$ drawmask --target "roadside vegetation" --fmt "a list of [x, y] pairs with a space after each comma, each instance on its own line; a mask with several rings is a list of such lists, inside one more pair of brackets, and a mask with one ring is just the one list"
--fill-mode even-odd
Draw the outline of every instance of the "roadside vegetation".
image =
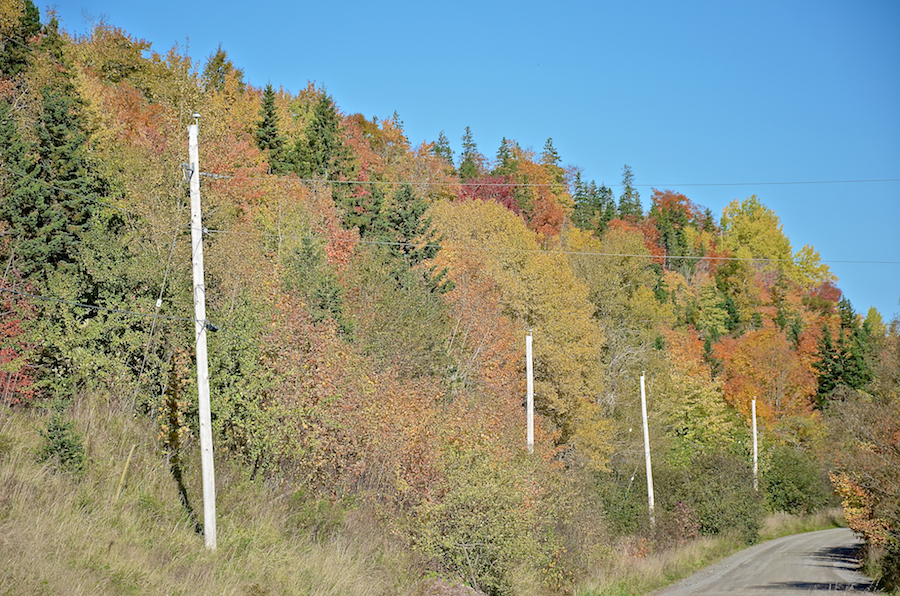
[[[900, 537], [897, 437], [900, 431], [900, 322], [856, 311], [812, 246], [793, 248], [776, 214], [756, 196], [735, 199], [718, 215], [669, 189], [641, 198], [631, 168], [623, 166], [621, 192], [582, 179], [577, 166], [565, 166], [551, 139], [538, 151], [504, 138], [493, 158], [480, 152], [467, 128], [457, 155], [445, 135], [412, 147], [397, 114], [381, 119], [341, 113], [337, 99], [313, 85], [295, 92], [250, 86], [223, 48], [198, 61], [178, 46], [161, 53], [108, 22], [75, 39], [51, 16], [42, 23], [32, 0], [2, 3], [0, 58], [0, 517], [0, 589], [10, 594], [422, 594], [461, 583], [490, 596], [633, 593], [670, 581], [749, 543], [842, 505], [848, 525], [863, 536], [883, 586], [897, 586]], [[199, 112], [207, 325], [217, 488], [218, 548], [204, 550], [199, 458], [185, 130]], [[647, 509], [639, 385], [646, 375], [656, 503], [654, 524]], [[525, 335], [534, 337], [535, 440], [533, 452], [525, 448]], [[750, 406], [756, 397], [759, 421], [759, 491], [753, 488]]]

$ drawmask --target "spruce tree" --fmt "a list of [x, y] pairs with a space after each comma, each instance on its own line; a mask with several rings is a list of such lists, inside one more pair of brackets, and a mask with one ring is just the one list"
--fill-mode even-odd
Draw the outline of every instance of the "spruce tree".
[[827, 324], [823, 324], [821, 337], [818, 346], [818, 360], [813, 364], [817, 371], [817, 404], [821, 410], [827, 403], [828, 397], [838, 384], [842, 376], [841, 364], [833, 343], [831, 333]]
[[598, 186], [593, 180], [588, 184], [584, 184], [578, 172], [575, 180], [573, 197], [575, 206], [572, 216], [573, 223], [580, 229], [593, 232], [597, 235], [601, 235], [605, 230], [608, 222], [615, 218], [617, 213], [614, 196], [611, 189], [603, 185]]
[[[416, 195], [409, 184], [404, 184], [394, 194], [392, 208], [386, 219], [387, 227], [386, 238], [389, 242], [388, 249], [392, 256], [405, 265], [404, 269], [412, 269], [426, 261], [433, 259], [440, 250], [441, 238], [437, 238], [432, 227], [432, 219], [426, 215], [429, 206], [422, 197]], [[436, 274], [433, 266], [422, 272], [429, 289], [443, 293], [452, 290], [453, 284], [445, 279], [446, 269]]]
[[358, 228], [360, 237], [365, 240], [375, 240], [382, 239], [387, 228], [386, 215], [384, 210], [385, 196], [380, 186], [376, 184], [366, 189], [359, 189], [354, 193], [343, 198], [342, 202], [345, 212], [343, 222], [346, 229]]
[[552, 142], [552, 138], [548, 138], [544, 146], [541, 158], [541, 164], [549, 171], [552, 178], [557, 184], [564, 184], [565, 180], [565, 173], [560, 165], [560, 157]]
[[479, 170], [480, 156], [477, 151], [477, 147], [472, 135], [471, 129], [467, 126], [464, 134], [462, 138], [462, 152], [460, 156], [460, 163], [458, 169], [459, 176], [462, 182], [466, 182], [479, 176], [480, 172]]
[[619, 198], [619, 218], [629, 220], [640, 220], [643, 216], [643, 212], [639, 192], [633, 187], [634, 177], [631, 167], [626, 164], [623, 169], [623, 175], [622, 184], [624, 188], [623, 192]]
[[284, 139], [280, 134], [278, 117], [275, 106], [275, 93], [270, 82], [265, 88], [260, 113], [260, 120], [256, 132], [256, 142], [260, 150], [268, 153], [270, 168], [270, 172], [276, 174], [284, 173], [290, 169], [286, 159], [284, 148]]
[[12, 15], [12, 22], [4, 23], [0, 32], [0, 76], [7, 78], [14, 78], [26, 68], [28, 58], [31, 52], [30, 42], [40, 31], [41, 27], [39, 10], [31, 0], [25, 0], [18, 18]]
[[514, 176], [518, 169], [518, 162], [513, 150], [515, 146], [514, 142], [509, 140], [504, 137], [501, 141], [501, 144], [497, 151], [495, 162], [495, 166], [491, 174], [497, 176]]
[[37, 142], [32, 145], [25, 142], [20, 135], [10, 105], [0, 103], [0, 155], [8, 173], [4, 182], [4, 199], [0, 204], [0, 218], [6, 221], [17, 242], [16, 253], [20, 271], [27, 276], [38, 276], [33, 280], [41, 284], [52, 269], [72, 270], [77, 259], [78, 242], [89, 226], [93, 210], [108, 191], [106, 182], [92, 170], [87, 157], [87, 139], [81, 101], [74, 86], [69, 66], [62, 52], [63, 41], [54, 18], [46, 27], [40, 47], [57, 66], [50, 80], [40, 91], [42, 110], [35, 126]]
[[439, 134], [438, 139], [433, 146], [432, 153], [437, 157], [443, 160], [452, 166], [453, 162], [453, 152], [449, 144], [449, 140], [442, 130]]
[[332, 98], [323, 92], [313, 111], [312, 117], [305, 129], [305, 138], [298, 141], [295, 148], [296, 171], [301, 178], [313, 178], [331, 180], [347, 180], [353, 177], [355, 166], [351, 152], [344, 144], [340, 117]]

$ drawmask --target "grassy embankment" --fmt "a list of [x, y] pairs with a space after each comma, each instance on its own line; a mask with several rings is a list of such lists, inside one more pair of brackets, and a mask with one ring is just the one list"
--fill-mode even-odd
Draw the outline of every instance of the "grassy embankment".
[[[221, 457], [217, 463], [218, 549], [207, 552], [197, 531], [198, 518], [203, 519], [197, 443], [189, 443], [184, 452], [184, 481], [189, 507], [184, 506], [154, 425], [105, 402], [76, 398], [66, 413], [84, 443], [86, 459], [82, 473], [59, 472], [52, 462], [38, 462], [49, 414], [39, 409], [3, 410], [0, 428], [0, 594], [220, 594], [387, 595], [420, 593], [426, 570], [409, 551], [385, 538], [361, 505], [340, 509], [266, 483], [250, 481], [239, 467]], [[596, 572], [576, 592], [582, 596], [642, 595], [682, 578], [742, 548], [740, 541], [722, 537], [696, 540], [682, 547], [638, 557], [627, 556], [614, 544], [602, 555]], [[761, 540], [840, 525], [840, 512], [833, 510], [801, 518], [783, 515], [769, 517], [761, 533]]]
[[[153, 424], [106, 405], [79, 398], [67, 411], [84, 443], [86, 459], [83, 473], [59, 473], [51, 462], [39, 463], [47, 417], [41, 410], [10, 410], [4, 407], [0, 419], [0, 594], [66, 594], [70, 595], [145, 594], [232, 594], [373, 595], [414, 594], [423, 572], [406, 551], [382, 537], [358, 506], [345, 516], [323, 502], [309, 501], [278, 487], [248, 480], [239, 468], [221, 458], [217, 462], [218, 550], [208, 552], [196, 530], [196, 518], [202, 519], [199, 454], [195, 443], [185, 450], [184, 477], [187, 496], [196, 514], [193, 518], [183, 504]], [[116, 496], [131, 446], [135, 447], [118, 500]]]
[[[647, 594], [686, 577], [746, 547], [743, 542], [726, 536], [696, 539], [683, 546], [638, 558], [620, 555], [606, 558], [606, 564], [600, 568], [595, 576], [586, 582], [578, 596], [637, 596]], [[808, 515], [798, 516], [783, 514], [769, 515], [760, 531], [760, 542], [793, 534], [845, 526], [841, 509], [830, 509]]]

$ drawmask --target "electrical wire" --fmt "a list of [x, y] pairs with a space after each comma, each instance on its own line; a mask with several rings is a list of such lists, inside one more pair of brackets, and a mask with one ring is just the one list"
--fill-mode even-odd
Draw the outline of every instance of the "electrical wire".
[[[610, 258], [632, 258], [681, 260], [736, 261], [772, 263], [781, 262], [795, 262], [794, 259], [785, 258], [781, 259], [752, 257], [744, 257], [681, 255], [660, 255], [629, 253], [610, 253], [587, 251], [548, 250], [539, 248], [529, 249], [479, 246], [449, 243], [423, 244], [408, 242], [371, 240], [358, 240], [359, 244], [421, 248], [431, 248], [493, 252], [545, 254], [554, 255], [603, 257]], [[276, 238], [280, 235], [262, 232], [242, 232], [213, 229], [205, 229], [210, 234], [229, 234], [258, 237]], [[900, 265], [900, 261], [844, 260], [828, 259], [821, 262], [826, 263], [894, 265]], [[281, 234], [280, 237], [300, 240], [325, 241], [318, 237], [302, 235]]]
[[[158, 319], [154, 318], [151, 325], [140, 370], [136, 380], [136, 385], [132, 400], [132, 409], [134, 408], [139, 390], [140, 390], [143, 375], [149, 355], [150, 348]], [[162, 298], [164, 293], [170, 267], [177, 237], [178, 230], [176, 227], [172, 240], [166, 266], [164, 272], [164, 277], [161, 285], [156, 304], [156, 313], [158, 314], [162, 305]]]
[[145, 313], [105, 307], [77, 302], [54, 297], [44, 296], [20, 291], [5, 287], [0, 287], [0, 292], [3, 292], [23, 297], [69, 305], [75, 307], [93, 310], [146, 318], [153, 318], [161, 320], [182, 321], [195, 323], [198, 321], [193, 318], [168, 316], [155, 313]]
[[33, 181], [43, 185], [48, 188], [62, 192], [66, 194], [118, 210], [129, 215], [135, 216], [139, 215], [120, 206], [107, 202], [95, 197], [90, 197], [79, 193], [53, 184], [47, 181], [22, 172], [17, 171], [4, 164], [0, 164], [0, 169], [24, 179]]
[[[441, 187], [498, 188], [542, 188], [568, 186], [562, 183], [491, 182], [429, 181], [341, 180], [293, 177], [264, 174], [260, 175], [238, 176], [231, 174], [200, 173], [203, 176], [218, 179], [262, 179], [280, 184], [297, 183], [307, 184], [322, 183], [341, 185], [397, 186], [407, 184], [414, 186]], [[652, 188], [706, 187], [810, 185], [900, 182], [900, 178], [885, 178], [883, 179], [858, 179], [836, 180], [802, 181], [701, 183], [669, 184], [632, 184], [631, 187]], [[606, 187], [622, 187], [622, 184], [613, 184]]]

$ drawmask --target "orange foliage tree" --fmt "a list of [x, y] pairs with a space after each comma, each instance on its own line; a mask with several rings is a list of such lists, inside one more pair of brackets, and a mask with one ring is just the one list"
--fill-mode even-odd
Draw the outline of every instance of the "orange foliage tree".
[[751, 398], [757, 398], [758, 413], [765, 420], [772, 423], [785, 416], [804, 416], [811, 415], [817, 380], [810, 364], [793, 350], [784, 333], [773, 326], [767, 326], [761, 329], [751, 331], [738, 338], [725, 338], [713, 347], [713, 355], [722, 362], [725, 380], [724, 391], [725, 399], [734, 407], [745, 415], [749, 414]]

